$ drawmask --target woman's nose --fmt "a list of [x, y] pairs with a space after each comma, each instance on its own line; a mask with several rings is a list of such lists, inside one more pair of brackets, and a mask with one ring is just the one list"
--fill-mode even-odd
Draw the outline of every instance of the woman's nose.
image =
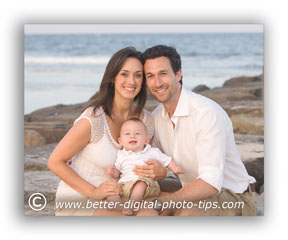
[[127, 82], [132, 85], [134, 85], [136, 81], [135, 76], [131, 75], [128, 79]]

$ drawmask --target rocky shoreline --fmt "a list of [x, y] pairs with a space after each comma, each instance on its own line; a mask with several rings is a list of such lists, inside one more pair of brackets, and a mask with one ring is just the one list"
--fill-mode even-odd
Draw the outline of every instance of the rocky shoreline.
[[[74, 120], [80, 115], [85, 103], [71, 105], [58, 105], [38, 110], [30, 114], [24, 116], [24, 199], [25, 215], [31, 215], [35, 216], [44, 215], [54, 215], [53, 207], [54, 203], [56, 189], [60, 179], [47, 169], [47, 161], [51, 153], [59, 141], [66, 133], [72, 125]], [[232, 78], [224, 83], [222, 87], [210, 89], [206, 86], [199, 86], [193, 89], [193, 91], [207, 97], [211, 98], [222, 106], [231, 118], [234, 129], [236, 144], [242, 160], [249, 174], [255, 177], [257, 181], [256, 187], [258, 208], [257, 215], [264, 215], [264, 131], [263, 94], [263, 83], [262, 76]], [[39, 192], [45, 195], [47, 199], [47, 206], [41, 212], [35, 212], [28, 206], [27, 202], [30, 195], [35, 192]], [[158, 104], [150, 94], [145, 107], [148, 111], [152, 111]]]

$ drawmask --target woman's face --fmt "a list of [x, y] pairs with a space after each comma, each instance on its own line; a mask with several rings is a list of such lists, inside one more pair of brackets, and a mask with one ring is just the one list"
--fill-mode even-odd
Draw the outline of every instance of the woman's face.
[[121, 69], [117, 75], [116, 75], [114, 84], [115, 88], [115, 96], [118, 100], [120, 98], [118, 97], [129, 99], [134, 99], [137, 95], [141, 89], [141, 87], [143, 79], [143, 66], [141, 62], [138, 59], [134, 58], [128, 58]]

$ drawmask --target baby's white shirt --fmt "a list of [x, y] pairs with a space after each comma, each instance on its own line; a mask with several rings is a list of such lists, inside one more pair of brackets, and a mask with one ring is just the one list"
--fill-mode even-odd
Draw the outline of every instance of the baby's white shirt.
[[121, 150], [118, 150], [115, 166], [121, 173], [118, 183], [121, 183], [129, 181], [134, 181], [138, 179], [139, 177], [133, 171], [135, 165], [146, 165], [144, 161], [151, 160], [156, 160], [160, 162], [163, 167], [167, 167], [170, 162], [171, 162], [172, 158], [167, 155], [163, 153], [157, 148], [152, 148], [148, 143], [145, 148], [141, 151], [140, 152], [126, 151], [125, 149]]

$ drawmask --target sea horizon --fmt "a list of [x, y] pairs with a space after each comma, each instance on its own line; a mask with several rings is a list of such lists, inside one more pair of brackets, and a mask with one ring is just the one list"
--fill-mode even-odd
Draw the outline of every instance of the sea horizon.
[[154, 45], [163, 44], [175, 47], [181, 56], [184, 87], [191, 89], [203, 83], [211, 88], [221, 86], [228, 79], [241, 76], [254, 76], [262, 74], [263, 68], [263, 33], [198, 33], [156, 34], [151, 34], [29, 34], [24, 35], [24, 113], [28, 114], [36, 110], [58, 104], [73, 104], [87, 101], [98, 89], [107, 63], [114, 52], [128, 46], [133, 46], [142, 51]]

